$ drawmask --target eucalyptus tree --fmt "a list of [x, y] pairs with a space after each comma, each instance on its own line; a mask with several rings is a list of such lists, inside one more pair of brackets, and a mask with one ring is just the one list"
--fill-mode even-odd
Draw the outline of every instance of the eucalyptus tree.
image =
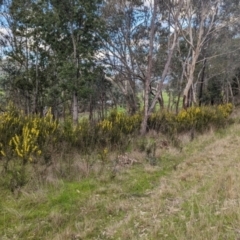
[[[6, 29], [8, 29], [8, 34], [5, 34], [4, 39], [6, 44], [4, 53], [5, 55], [5, 60], [2, 68], [9, 75], [6, 75], [4, 84], [8, 90], [8, 94], [11, 98], [11, 100], [15, 100], [15, 102], [27, 106], [25, 109], [28, 112], [36, 110], [36, 92], [34, 88], [35, 83], [36, 79], [35, 70], [33, 76], [33, 68], [35, 56], [37, 50], [34, 46], [33, 40], [30, 36], [30, 32], [32, 32], [32, 29], [28, 28], [27, 24], [31, 15], [30, 5], [31, 3], [30, 1], [26, 1], [19, 6], [19, 2], [13, 1], [4, 1], [4, 14], [2, 14], [1, 19], [4, 24]], [[33, 101], [35, 106], [34, 109], [30, 109], [30, 101]], [[27, 18], [24, 16], [29, 16], [28, 20], [24, 22]]]
[[79, 102], [83, 89], [90, 86], [87, 81], [94, 81], [94, 70], [96, 66], [94, 57], [96, 53], [101, 46], [99, 39], [103, 37], [103, 23], [100, 18], [100, 11], [102, 1], [98, 0], [87, 1], [81, 0], [28, 0], [24, 1], [16, 0], [10, 0], [8, 6], [10, 19], [9, 26], [11, 30], [11, 47], [7, 49], [7, 54], [12, 61], [17, 71], [12, 82], [12, 89], [20, 90], [28, 101], [31, 106], [33, 112], [38, 112], [38, 106], [42, 107], [49, 102], [55, 105], [67, 98], [71, 98], [72, 108], [72, 116], [75, 124], [78, 120]]
[[50, 88], [54, 87], [55, 82], [54, 61], [53, 55], [51, 50], [42, 37], [44, 34], [44, 29], [38, 22], [44, 22], [39, 10], [39, 6], [35, 2], [31, 1], [4, 0], [3, 3], [4, 7], [4, 11], [1, 19], [5, 25], [6, 33], [4, 37], [5, 42], [4, 51], [4, 61], [2, 65], [2, 68], [5, 73], [4, 81], [2, 83], [6, 92], [6, 96], [17, 105], [25, 110], [26, 113], [43, 113], [43, 108], [47, 105], [48, 93]]
[[[224, 1], [220, 0], [208, 1], [202, 0], [198, 1], [192, 0], [186, 0], [184, 4], [184, 11], [182, 11], [179, 26], [181, 36], [188, 46], [188, 53], [187, 57], [182, 56], [183, 67], [182, 72], [186, 83], [183, 92], [183, 107], [185, 108], [189, 107], [193, 103], [197, 104], [197, 99], [196, 90], [199, 89], [199, 97], [200, 105], [203, 98], [203, 87], [204, 79], [207, 78], [206, 71], [212, 68], [212, 59], [216, 60], [221, 54], [226, 56], [227, 52], [231, 50], [222, 46], [226, 46], [226, 42], [219, 43], [219, 36], [223, 36], [223, 32], [228, 28], [228, 34], [232, 35], [230, 30], [234, 25], [238, 18], [236, 13], [239, 8], [239, 3], [226, 0]], [[213, 46], [218, 46], [221, 52], [225, 49], [225, 53], [216, 52], [215, 51]], [[205, 84], [209, 83], [207, 80]]]
[[108, 68], [106, 76], [106, 79], [113, 83], [121, 92], [124, 96], [128, 107], [128, 111], [132, 114], [136, 112], [138, 105], [138, 99], [137, 92], [138, 86], [144, 82], [146, 71], [148, 45], [149, 21], [149, 11], [148, 6], [144, 5], [144, 1], [137, 0], [133, 1], [119, 1], [111, 0], [106, 2], [102, 16], [106, 22], [106, 28], [108, 32], [108, 38], [104, 40], [103, 57], [103, 62]]
[[[240, 63], [239, 59], [240, 51], [240, 39], [236, 35], [236, 31], [233, 31], [226, 26], [223, 32], [217, 37], [209, 50], [211, 54], [208, 60], [207, 71], [205, 82], [205, 89], [206, 97], [203, 96], [204, 103], [209, 102], [209, 97], [211, 103], [227, 102], [231, 102], [234, 104], [239, 102], [239, 87], [238, 74]], [[210, 87], [214, 85], [215, 83], [215, 87]]]
[[181, 14], [181, 21], [179, 21], [179, 27], [181, 31], [181, 35], [187, 43], [189, 48], [188, 57], [186, 58], [184, 67], [183, 71], [187, 81], [183, 93], [183, 107], [186, 108], [190, 106], [192, 101], [196, 103], [196, 97], [193, 90], [194, 78], [197, 62], [202, 50], [205, 46], [208, 40], [210, 35], [218, 28], [218, 13], [220, 6], [221, 0], [209, 1], [202, 0], [198, 1], [190, 0], [186, 0], [184, 6], [184, 10]]
[[99, 37], [101, 34], [103, 24], [100, 19], [98, 9], [100, 2], [97, 0], [90, 1], [78, 0], [74, 1], [58, 0], [48, 0], [49, 5], [47, 13], [52, 17], [52, 25], [48, 34], [49, 40], [53, 34], [54, 38], [53, 41], [48, 41], [54, 51], [56, 51], [60, 61], [63, 67], [61, 72], [64, 76], [66, 82], [67, 80], [66, 86], [72, 95], [72, 111], [73, 121], [76, 123], [78, 119], [78, 110], [79, 90], [84, 79], [89, 76], [94, 65], [94, 55], [100, 47]]
[[[221, 16], [224, 27], [219, 35], [217, 35], [216, 40], [214, 47], [215, 51], [210, 61], [211, 65], [211, 74], [214, 75], [212, 68], [218, 69], [215, 73], [219, 74], [217, 79], [221, 81], [223, 101], [230, 102], [234, 104], [239, 102], [239, 90], [238, 73], [240, 64], [239, 60], [240, 48], [240, 29], [239, 25], [240, 19], [240, 1], [233, 1], [225, 0], [222, 4], [222, 11]], [[220, 68], [217, 67], [221, 64]], [[218, 70], [221, 69], [221, 71]]]
[[[107, 1], [103, 14], [106, 20], [107, 28], [109, 32], [109, 36], [104, 43], [103, 54], [105, 58], [103, 61], [109, 68], [106, 78], [117, 86], [125, 96], [129, 106], [130, 113], [134, 113], [137, 108], [137, 92], [138, 86], [143, 89], [144, 101], [144, 110], [142, 128], [142, 134], [146, 133], [147, 119], [154, 108], [158, 100], [163, 105], [161, 97], [163, 84], [169, 72], [170, 64], [174, 49], [176, 45], [178, 32], [176, 23], [181, 7], [182, 0], [180, 3], [173, 1], [161, 1], [157, 0], [153, 1], [113, 1]], [[154, 82], [154, 97], [150, 100], [151, 90]]]
[[96, 0], [91, 1], [77, 0], [73, 1], [67, 0], [42, 0], [37, 3], [42, 5], [42, 16], [47, 19], [46, 26], [43, 38], [50, 47], [51, 50], [57, 58], [57, 73], [62, 85], [66, 91], [67, 94], [71, 95], [72, 101], [72, 114], [73, 122], [77, 124], [79, 109], [79, 100], [82, 90], [86, 85], [86, 81], [92, 78], [95, 64], [94, 56], [96, 52], [101, 46], [99, 39], [103, 32], [103, 27], [104, 25], [99, 16], [99, 8], [102, 1]]
[[[166, 79], [169, 75], [169, 71], [171, 66], [171, 63], [173, 56], [178, 40], [179, 29], [178, 28], [179, 15], [182, 10], [183, 2], [182, 0], [178, 1], [169, 1], [165, 3], [167, 7], [167, 22], [165, 22], [164, 15], [164, 11], [161, 11], [161, 5], [162, 1], [154, 0], [153, 5], [153, 10], [151, 16], [151, 21], [149, 37], [149, 50], [148, 55], [147, 74], [145, 79], [144, 90], [144, 111], [143, 120], [141, 126], [141, 135], [145, 134], [147, 129], [147, 121], [150, 115], [153, 111], [156, 104], [162, 92], [163, 84]], [[156, 21], [159, 21], [159, 16], [162, 20], [161, 23], [166, 24], [168, 29], [167, 44], [166, 57], [165, 55], [164, 66], [160, 75], [160, 79], [157, 84], [155, 95], [151, 102], [149, 98], [150, 91], [149, 91], [152, 75], [153, 64], [155, 55], [154, 52], [154, 40], [157, 32], [155, 30]], [[161, 42], [159, 41], [158, 48], [161, 48]], [[159, 39], [162, 37], [161, 32], [159, 32]], [[160, 15], [158, 15], [158, 8]]]

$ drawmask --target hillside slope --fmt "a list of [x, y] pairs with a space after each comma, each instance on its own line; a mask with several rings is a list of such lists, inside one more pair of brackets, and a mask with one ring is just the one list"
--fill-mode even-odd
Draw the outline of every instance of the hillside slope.
[[25, 191], [17, 198], [5, 190], [1, 190], [0, 209], [0, 239], [54, 239], [58, 240], [73, 239], [154, 239], [174, 239], [181, 240], [192, 239], [196, 240], [217, 239], [240, 239], [240, 124], [235, 124], [226, 129], [214, 133], [210, 133], [199, 136], [193, 141], [185, 145], [181, 152], [174, 149], [163, 152], [157, 166], [151, 166], [147, 163], [134, 165], [119, 171], [114, 178], [106, 173], [96, 179], [91, 178], [76, 182], [65, 182], [60, 180], [52, 186], [40, 186], [33, 192]]

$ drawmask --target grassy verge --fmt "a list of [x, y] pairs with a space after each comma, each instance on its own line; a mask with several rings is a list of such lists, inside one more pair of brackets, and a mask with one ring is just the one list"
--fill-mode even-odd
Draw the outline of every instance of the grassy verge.
[[224, 130], [199, 136], [193, 141], [185, 145], [181, 152], [173, 148], [159, 152], [156, 166], [151, 166], [146, 160], [137, 164], [122, 168], [113, 175], [111, 169], [108, 165], [98, 178], [88, 177], [80, 181], [63, 181], [57, 178], [55, 183], [40, 185], [33, 191], [26, 187], [17, 196], [4, 189], [0, 191], [0, 239], [59, 239], [172, 239], [238, 239], [240, 235], [240, 179], [239, 172], [240, 164], [239, 160], [240, 152], [240, 126], [236, 124]]
[[160, 163], [166, 168], [157, 167], [152, 167], [148, 164], [141, 164], [127, 168], [122, 169], [113, 180], [111, 171], [105, 170], [98, 179], [90, 177], [80, 181], [69, 182], [58, 180], [53, 184], [49, 185], [39, 186], [37, 191], [32, 192], [27, 189], [23, 189], [18, 196], [14, 195], [8, 191], [2, 189], [1, 193], [0, 208], [0, 231], [2, 234], [1, 239], [70, 239], [73, 237], [76, 239], [92, 239], [103, 234], [103, 229], [110, 225], [112, 221], [117, 221], [123, 218], [131, 207], [128, 202], [132, 199], [139, 199], [148, 197], [149, 193], [158, 183], [160, 177], [166, 174], [166, 169], [172, 166], [166, 159]]

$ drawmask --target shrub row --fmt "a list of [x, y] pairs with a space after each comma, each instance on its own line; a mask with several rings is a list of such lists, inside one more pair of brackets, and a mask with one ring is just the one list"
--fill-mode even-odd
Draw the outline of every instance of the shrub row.
[[[81, 151], [93, 150], [96, 146], [105, 147], [111, 144], [112, 145], [120, 144], [126, 141], [126, 137], [139, 132], [142, 119], [142, 114], [140, 113], [130, 116], [123, 112], [119, 112], [116, 110], [111, 111], [109, 115], [106, 119], [95, 123], [91, 123], [86, 119], [82, 119], [77, 126], [73, 126], [70, 120], [60, 124], [53, 120], [52, 116], [49, 111], [44, 118], [37, 115], [27, 116], [17, 110], [11, 105], [6, 112], [0, 115], [0, 156], [3, 158], [11, 158], [15, 157], [21, 159], [25, 163], [28, 161], [33, 161], [33, 158], [41, 155], [49, 144], [61, 143], [65, 140], [71, 147], [76, 147]], [[148, 120], [148, 130], [152, 129], [167, 134], [173, 134], [190, 130], [202, 131], [211, 126], [220, 127], [227, 123], [226, 122], [233, 109], [231, 103], [214, 107], [193, 107], [180, 111], [177, 115], [166, 111], [156, 112], [151, 115]]]
[[[63, 143], [68, 144], [67, 148], [71, 150], [74, 148], [83, 153], [87, 154], [99, 149], [102, 154], [103, 160], [107, 150], [116, 147], [125, 149], [128, 145], [128, 141], [139, 133], [142, 117], [141, 113], [130, 116], [125, 113], [113, 110], [106, 119], [91, 124], [87, 119], [82, 119], [77, 126], [73, 126], [71, 120], [65, 122], [61, 124], [54, 120], [49, 111], [44, 118], [37, 115], [26, 116], [21, 112], [17, 111], [13, 106], [9, 106], [6, 112], [0, 114], [0, 161], [3, 172], [2, 176], [13, 189], [26, 183], [26, 166], [28, 162], [38, 163], [38, 161], [48, 163], [52, 156], [48, 157], [49, 148], [54, 149], [62, 146]], [[202, 131], [212, 125], [218, 127], [225, 125], [228, 118], [232, 111], [232, 104], [227, 104], [214, 107], [193, 107], [186, 110], [183, 110], [176, 115], [170, 112], [164, 111], [153, 113], [148, 120], [148, 130], [152, 129], [173, 136], [177, 133], [190, 130]]]
[[212, 126], [217, 128], [222, 127], [227, 123], [228, 116], [229, 117], [233, 110], [232, 104], [223, 104], [225, 105], [214, 106], [192, 107], [185, 109], [181, 110], [177, 115], [173, 113], [165, 111], [154, 113], [150, 116], [148, 123], [149, 129], [153, 129], [161, 132], [169, 134], [174, 133], [179, 133], [184, 131], [188, 131], [193, 129], [199, 132], [202, 132]]

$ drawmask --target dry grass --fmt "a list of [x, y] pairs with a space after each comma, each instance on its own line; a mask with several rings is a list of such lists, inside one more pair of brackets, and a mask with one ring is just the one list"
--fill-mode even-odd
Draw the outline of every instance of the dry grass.
[[[186, 159], [182, 164], [178, 165], [177, 170], [173, 172], [167, 177], [161, 178], [160, 183], [151, 193], [150, 197], [136, 201], [134, 200], [130, 203], [134, 206], [120, 222], [111, 223], [105, 230], [107, 239], [128, 239], [126, 238], [135, 239], [239, 239], [240, 237], [240, 179], [239, 171], [240, 165], [239, 159], [240, 151], [239, 147], [240, 143], [239, 126], [234, 126], [228, 131], [228, 135], [221, 137], [212, 134], [198, 139], [192, 144], [199, 146], [205, 145], [206, 146], [190, 154], [185, 150]], [[211, 142], [206, 145], [204, 144], [210, 138]]]
[[[192, 143], [186, 140], [186, 144], [181, 151], [170, 146], [157, 150], [158, 166], [151, 166], [145, 159], [144, 152], [140, 153], [135, 149], [127, 156], [132, 159], [136, 159], [137, 163], [119, 167], [113, 178], [112, 173], [113, 163], [117, 155], [109, 156], [108, 163], [99, 176], [100, 170], [96, 167], [94, 178], [89, 178], [89, 161], [80, 156], [70, 162], [74, 176], [79, 175], [79, 181], [63, 182], [53, 176], [48, 182], [48, 186], [43, 186], [34, 192], [23, 191], [18, 199], [8, 194], [6, 199], [0, 199], [0, 213], [6, 218], [0, 217], [0, 229], [3, 233], [0, 239], [53, 239], [57, 240], [74, 239], [110, 239], [114, 240], [135, 239], [156, 240], [160, 239], [195, 240], [217, 239], [240, 239], [240, 163], [239, 159], [240, 153], [240, 125], [236, 124], [227, 129], [198, 136]], [[56, 180], [57, 184], [50, 184]], [[158, 145], [162, 143], [160, 138]]]

